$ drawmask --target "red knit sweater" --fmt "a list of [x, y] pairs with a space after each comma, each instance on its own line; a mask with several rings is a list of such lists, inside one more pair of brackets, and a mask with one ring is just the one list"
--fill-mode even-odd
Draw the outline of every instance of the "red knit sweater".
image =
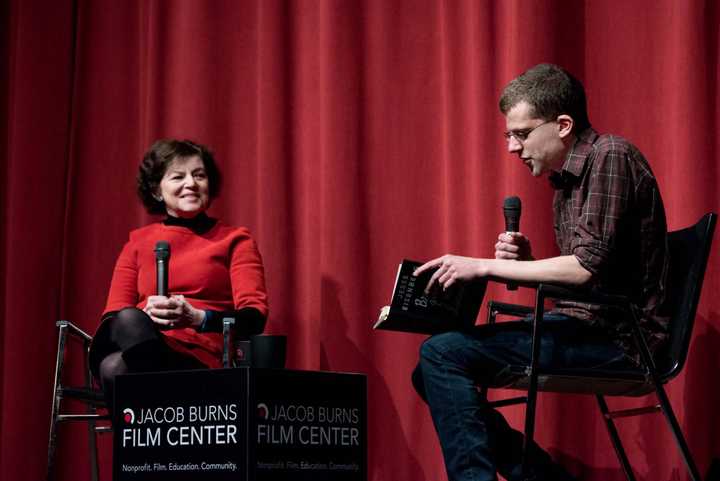
[[[255, 242], [245, 227], [232, 227], [218, 222], [207, 232], [199, 236], [188, 228], [157, 223], [132, 231], [129, 240], [123, 248], [115, 265], [105, 312], [114, 311], [133, 306], [143, 309], [148, 297], [156, 294], [155, 245], [158, 240], [165, 240], [170, 244], [171, 254], [169, 264], [168, 294], [182, 294], [194, 308], [222, 311], [252, 307], [267, 316], [268, 309], [262, 261]], [[172, 348], [191, 355], [210, 367], [220, 367], [222, 356], [222, 336], [218, 333], [199, 333], [191, 328], [161, 331]]]

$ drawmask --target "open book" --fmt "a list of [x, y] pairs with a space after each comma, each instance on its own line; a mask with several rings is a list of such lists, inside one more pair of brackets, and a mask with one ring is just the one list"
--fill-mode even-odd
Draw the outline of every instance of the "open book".
[[428, 270], [417, 277], [413, 276], [413, 271], [424, 263], [410, 260], [403, 260], [398, 269], [390, 305], [382, 308], [378, 319], [373, 328], [378, 329], [429, 334], [433, 334], [453, 330], [460, 330], [474, 325], [486, 288], [486, 281], [482, 280], [465, 283], [456, 283], [446, 291], [436, 285], [427, 295], [424, 291], [433, 272]]

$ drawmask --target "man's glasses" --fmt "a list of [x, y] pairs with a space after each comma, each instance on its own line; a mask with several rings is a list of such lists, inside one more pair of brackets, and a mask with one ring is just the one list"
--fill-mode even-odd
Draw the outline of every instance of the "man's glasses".
[[555, 121], [549, 120], [539, 124], [532, 128], [509, 131], [505, 131], [503, 134], [506, 140], [509, 141], [512, 137], [521, 144], [525, 141], [534, 130], [541, 126]]

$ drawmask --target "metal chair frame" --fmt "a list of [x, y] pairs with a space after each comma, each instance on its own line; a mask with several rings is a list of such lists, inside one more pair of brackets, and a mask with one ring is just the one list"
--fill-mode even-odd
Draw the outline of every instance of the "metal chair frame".
[[[61, 320], [56, 323], [58, 330], [58, 343], [56, 359], [48, 450], [47, 481], [55, 480], [55, 457], [57, 445], [57, 432], [59, 423], [75, 421], [82, 421], [87, 422], [91, 477], [92, 481], [99, 481], [99, 472], [97, 450], [97, 434], [111, 432], [110, 417], [106, 414], [99, 414], [98, 409], [107, 407], [102, 392], [93, 386], [92, 375], [89, 366], [88, 357], [89, 349], [92, 337], [77, 326], [66, 320]], [[84, 354], [84, 382], [82, 386], [74, 387], [63, 384], [63, 378], [62, 374], [66, 348], [69, 339], [74, 339], [82, 342]], [[61, 411], [62, 401], [67, 398], [76, 400], [85, 404], [85, 413]]]
[[[58, 330], [58, 338], [48, 448], [47, 474], [45, 478], [49, 481], [55, 480], [55, 457], [57, 449], [57, 435], [59, 424], [67, 422], [87, 422], [91, 477], [92, 481], [99, 481], [99, 469], [97, 443], [99, 434], [112, 432], [109, 415], [98, 412], [107, 407], [102, 390], [94, 385], [88, 357], [92, 336], [67, 320], [61, 320], [56, 323]], [[249, 358], [239, 355], [250, 352], [250, 341], [235, 339], [234, 332], [235, 318], [223, 318], [223, 367], [237, 367], [248, 364]], [[63, 383], [63, 370], [67, 346], [70, 340], [82, 342], [84, 379], [82, 386], [71, 386]], [[63, 411], [64, 400], [75, 400], [84, 404], [85, 412]]]
[[[663, 386], [680, 373], [686, 361], [691, 334], [717, 218], [716, 214], [708, 213], [693, 226], [668, 234], [671, 268], [670, 275], [673, 274], [673, 252], [683, 260], [690, 258], [690, 265], [684, 272], [686, 284], [678, 288], [680, 300], [671, 317], [671, 339], [668, 357], [658, 361], [651, 353], [639, 325], [637, 310], [627, 297], [606, 295], [548, 284], [519, 284], [536, 290], [535, 308], [491, 301], [488, 305], [488, 323], [494, 323], [497, 314], [520, 316], [532, 315], [531, 365], [511, 367], [518, 377], [509, 385], [488, 386], [494, 388], [526, 390], [528, 395], [488, 402], [491, 407], [501, 407], [518, 404], [526, 404], [523, 455], [523, 474], [529, 481], [528, 448], [533, 440], [538, 391], [594, 394], [620, 464], [628, 481], [637, 481], [613, 420], [661, 411], [664, 415], [692, 480], [701, 481], [701, 477]], [[635, 371], [615, 372], [583, 369], [571, 370], [544, 370], [539, 368], [540, 344], [544, 303], [545, 299], [560, 299], [616, 306], [631, 314], [630, 327], [643, 366]], [[658, 402], [650, 406], [613, 411], [609, 410], [604, 396], [641, 396], [654, 391]], [[487, 396], [487, 387], [482, 387], [481, 394]], [[683, 248], [696, 249], [691, 252], [683, 252]]]

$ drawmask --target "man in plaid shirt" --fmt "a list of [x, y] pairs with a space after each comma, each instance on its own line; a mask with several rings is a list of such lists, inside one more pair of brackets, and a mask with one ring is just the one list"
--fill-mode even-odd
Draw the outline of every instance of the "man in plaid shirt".
[[[589, 124], [583, 85], [566, 71], [550, 63], [535, 66], [508, 84], [500, 100], [500, 108], [506, 119], [508, 151], [518, 156], [536, 178], [546, 173], [554, 190], [554, 228], [561, 255], [536, 261], [532, 256], [530, 242], [522, 233], [501, 233], [495, 246], [495, 259], [478, 259], [447, 254], [424, 264], [415, 273], [436, 268], [427, 289], [436, 283], [446, 288], [455, 283], [490, 276], [516, 281], [557, 283], [588, 287], [606, 293], [627, 295], [641, 311], [641, 327], [653, 352], [667, 339], [668, 318], [664, 306], [666, 278], [668, 268], [665, 213], [657, 184], [648, 164], [638, 149], [620, 137], [596, 133]], [[527, 321], [516, 321], [478, 326], [473, 331], [441, 333], [427, 340], [421, 348], [419, 364], [413, 374], [413, 386], [428, 404], [441, 444], [450, 481], [496, 481], [498, 472], [510, 481], [520, 479], [523, 434], [511, 429], [503, 417], [482, 400], [475, 386], [497, 381], [509, 364], [529, 363], [531, 335]], [[638, 361], [619, 316], [592, 304], [558, 302], [554, 310], [545, 315], [540, 361], [541, 367], [631, 367]], [[570, 480], [575, 479], [538, 447], [533, 445], [530, 458], [536, 480]]]

